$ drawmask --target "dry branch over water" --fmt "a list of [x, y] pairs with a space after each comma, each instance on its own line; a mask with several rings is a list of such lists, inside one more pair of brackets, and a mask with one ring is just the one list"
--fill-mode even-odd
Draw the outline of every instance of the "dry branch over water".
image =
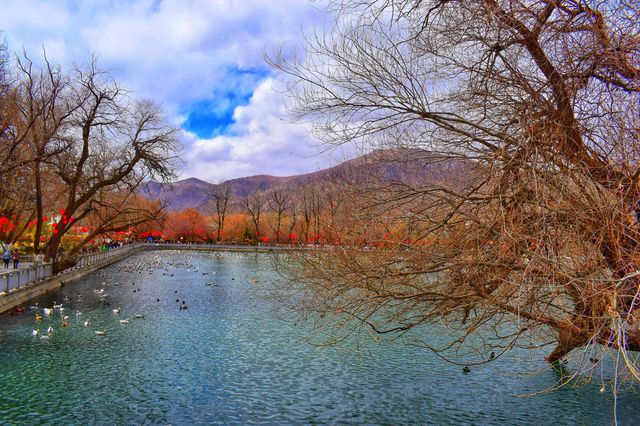
[[339, 249], [301, 254], [301, 267], [292, 272], [300, 284], [300, 308], [347, 333], [364, 326], [379, 334], [401, 333], [413, 328], [441, 322], [454, 331], [450, 347], [431, 348], [446, 357], [466, 347], [488, 360], [487, 354], [510, 348], [549, 346], [547, 360], [554, 364], [578, 348], [603, 347], [626, 363], [626, 378], [640, 380], [637, 352], [640, 348], [639, 204], [640, 150], [640, 14], [636, 2], [479, 0], [463, 1], [416, 0], [392, 1], [365, 0], [353, 2], [334, 1], [336, 21], [330, 34], [309, 38], [305, 57], [289, 60], [277, 53], [271, 62], [290, 77], [291, 113], [314, 124], [317, 135], [330, 145], [357, 143], [368, 149], [381, 147], [443, 169], [442, 178], [429, 182], [376, 183], [356, 184], [333, 224], [343, 246], [361, 246], [372, 229], [385, 231], [382, 238], [366, 243], [382, 250]]

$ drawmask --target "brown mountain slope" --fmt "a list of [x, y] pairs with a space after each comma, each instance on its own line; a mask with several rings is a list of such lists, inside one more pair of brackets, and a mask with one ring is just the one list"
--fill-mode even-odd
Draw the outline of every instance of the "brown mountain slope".
[[[234, 179], [227, 181], [231, 189], [232, 198], [237, 200], [255, 191], [267, 191], [275, 187], [284, 187], [293, 190], [307, 184], [321, 184], [324, 180], [357, 179], [374, 179], [385, 182], [404, 182], [425, 183], [445, 179], [458, 179], [462, 174], [462, 163], [454, 160], [437, 161], [437, 155], [418, 150], [395, 150], [393, 151], [375, 151], [369, 154], [346, 161], [333, 167], [315, 172], [293, 176], [281, 177], [266, 175], [258, 175]], [[195, 178], [190, 178], [170, 184], [163, 184], [150, 181], [141, 192], [146, 198], [168, 201], [168, 211], [173, 211], [194, 208], [205, 214], [209, 213], [208, 195], [215, 185]]]

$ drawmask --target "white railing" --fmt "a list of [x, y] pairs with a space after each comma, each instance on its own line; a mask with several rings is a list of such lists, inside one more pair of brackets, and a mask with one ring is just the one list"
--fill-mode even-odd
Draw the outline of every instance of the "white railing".
[[[0, 272], [0, 296], [9, 294], [11, 292], [41, 281], [50, 277], [53, 275], [53, 268], [51, 263], [45, 263], [26, 268], [18, 269], [3, 273]], [[122, 247], [109, 249], [105, 251], [95, 252], [81, 255], [76, 265], [61, 272], [61, 274], [93, 265], [98, 262], [113, 256], [126, 253], [139, 245], [128, 245]]]
[[44, 280], [52, 275], [52, 263], [45, 263], [47, 264], [42, 264], [23, 269], [17, 269], [7, 273], [0, 275], [0, 289], [4, 294], [8, 294], [11, 291], [16, 290], [33, 283]]

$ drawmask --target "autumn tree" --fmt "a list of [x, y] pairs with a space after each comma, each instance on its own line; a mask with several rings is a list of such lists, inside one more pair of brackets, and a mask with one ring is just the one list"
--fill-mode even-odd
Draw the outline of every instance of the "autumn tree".
[[93, 200], [91, 212], [83, 218], [83, 223], [89, 224], [88, 229], [80, 241], [73, 245], [66, 255], [72, 259], [87, 245], [99, 237], [108, 237], [117, 233], [123, 233], [140, 225], [149, 225], [161, 230], [166, 214], [165, 209], [166, 205], [159, 201], [148, 200], [138, 194], [136, 189], [121, 192], [107, 191], [97, 195]]
[[216, 240], [218, 243], [221, 239], [221, 235], [224, 230], [225, 219], [227, 214], [227, 209], [231, 195], [230, 187], [227, 183], [223, 182], [213, 186], [213, 187], [209, 195], [209, 197], [213, 214], [213, 220], [216, 227]]
[[625, 362], [632, 378], [640, 377], [636, 356], [630, 352], [640, 350], [638, 216], [640, 165], [640, 32], [638, 4], [630, 1], [408, 0], [366, 0], [350, 2], [331, 1], [337, 18], [330, 33], [309, 40], [304, 58], [287, 60], [283, 55], [273, 59], [274, 65], [290, 76], [291, 112], [315, 124], [315, 134], [329, 144], [359, 143], [369, 149], [380, 147], [421, 156], [425, 167], [443, 163], [461, 171], [455, 179], [407, 185], [391, 185], [360, 193], [361, 214], [350, 217], [349, 229], [377, 226], [395, 230], [396, 236], [387, 240], [395, 246], [376, 252], [343, 248], [301, 256], [304, 271], [297, 269], [303, 305], [321, 325], [329, 322], [338, 338], [363, 326], [383, 336], [433, 324], [444, 324], [453, 337], [450, 344], [438, 347], [425, 340], [421, 344], [450, 359], [466, 352], [478, 362], [490, 361], [489, 353], [514, 348], [548, 347], [548, 361], [554, 363], [580, 348], [585, 352], [606, 348]]
[[205, 217], [195, 209], [187, 209], [183, 211], [173, 212], [168, 214], [164, 223], [163, 234], [169, 238], [178, 241], [188, 242], [203, 241], [206, 237], [206, 233], [207, 223]]

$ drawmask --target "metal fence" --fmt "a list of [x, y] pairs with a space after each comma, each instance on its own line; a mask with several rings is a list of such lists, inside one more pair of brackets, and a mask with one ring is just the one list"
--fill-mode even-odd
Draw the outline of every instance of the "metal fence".
[[[0, 296], [29, 285], [36, 283], [52, 276], [53, 270], [51, 263], [43, 263], [45, 264], [36, 265], [26, 268], [13, 270], [0, 275]], [[109, 249], [109, 250], [85, 254], [80, 256], [77, 264], [73, 267], [65, 270], [62, 273], [68, 272], [90, 266], [104, 259], [130, 251], [138, 245], [129, 245], [121, 247]]]

